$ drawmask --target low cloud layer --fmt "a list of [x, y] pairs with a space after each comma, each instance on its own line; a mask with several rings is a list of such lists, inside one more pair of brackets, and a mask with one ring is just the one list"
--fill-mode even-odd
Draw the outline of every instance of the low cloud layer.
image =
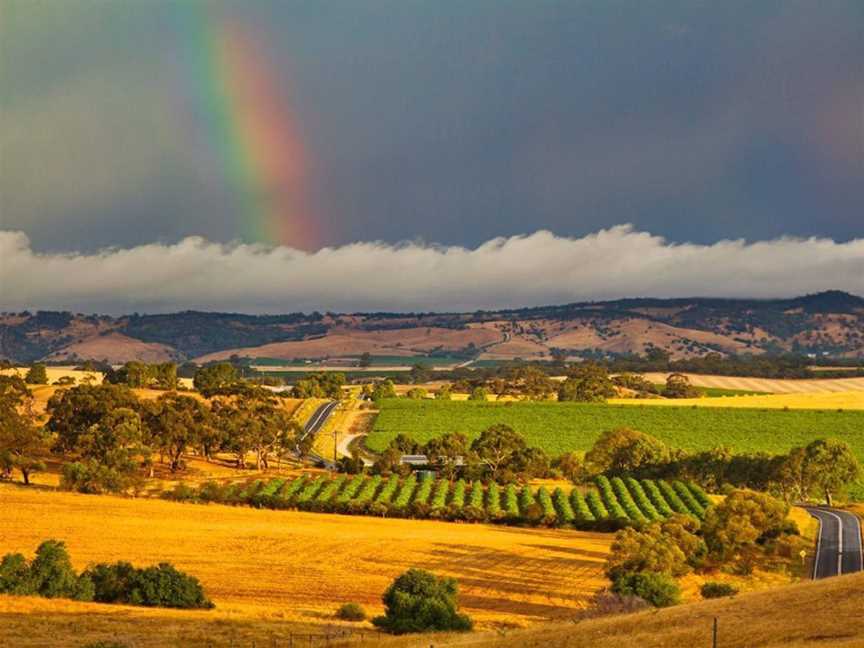
[[172, 245], [154, 244], [125, 249], [109, 249], [93, 254], [43, 254], [35, 252], [23, 232], [0, 231], [0, 310], [54, 309], [115, 314], [134, 312], [168, 312], [187, 309], [275, 313], [299, 311], [431, 311], [487, 309], [642, 296], [786, 297], [832, 289], [864, 294], [864, 238], [841, 243], [826, 239], [779, 239], [761, 242], [721, 241], [711, 245], [675, 244], [623, 224], [580, 238], [559, 237], [545, 230], [522, 236], [493, 239], [473, 249], [413, 243], [394, 245], [366, 241], [309, 253], [288, 248], [215, 244], [194, 236]]

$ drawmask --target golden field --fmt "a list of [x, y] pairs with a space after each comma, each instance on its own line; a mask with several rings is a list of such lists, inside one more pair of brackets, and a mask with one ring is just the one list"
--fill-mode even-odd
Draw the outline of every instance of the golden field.
[[[707, 387], [784, 394], [808, 393], [864, 392], [864, 378], [812, 379], [777, 379], [691, 374], [685, 374], [693, 385], [700, 387]], [[665, 383], [668, 373], [656, 372], [641, 374], [652, 383]]]
[[[114, 628], [132, 624], [143, 636], [168, 618], [186, 633], [212, 624], [238, 628], [262, 620], [287, 633], [298, 624], [329, 624], [338, 605], [355, 600], [373, 613], [381, 613], [380, 596], [395, 576], [412, 566], [459, 578], [462, 606], [482, 628], [517, 626], [573, 616], [606, 581], [602, 574], [612, 535], [569, 531], [331, 515], [100, 496], [88, 496], [0, 484], [0, 502], [3, 512], [0, 554], [15, 551], [30, 555], [44, 538], [65, 540], [77, 569], [94, 562], [128, 560], [139, 566], [167, 560], [200, 579], [217, 608], [206, 612], [158, 611], [0, 596], [0, 638], [38, 620], [27, 617], [29, 607], [48, 624], [61, 623], [73, 610], [86, 612], [87, 627]], [[17, 646], [42, 646], [46, 643], [18, 641]], [[133, 645], [173, 645], [146, 642]]]
[[608, 401], [613, 404], [685, 407], [690, 406], [703, 407], [777, 409], [784, 409], [835, 410], [840, 409], [859, 410], [864, 409], [864, 391], [844, 392], [795, 393], [737, 396], [685, 399], [641, 399], [615, 398]]
[[382, 646], [386, 648], [425, 648], [429, 646], [470, 646], [474, 648], [654, 648], [711, 647], [713, 618], [718, 618], [718, 645], [722, 648], [859, 648], [864, 645], [864, 573], [802, 583], [768, 591], [743, 593], [730, 598], [718, 599], [669, 608], [581, 621], [577, 623], [562, 623], [506, 632], [427, 637], [385, 638], [342, 646]]

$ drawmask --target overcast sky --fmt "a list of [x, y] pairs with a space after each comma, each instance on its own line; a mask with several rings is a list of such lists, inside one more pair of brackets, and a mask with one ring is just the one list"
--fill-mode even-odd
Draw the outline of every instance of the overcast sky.
[[[230, 164], [214, 132], [197, 38], [204, 29], [217, 36], [241, 32], [297, 140], [303, 181], [289, 187], [305, 210], [286, 219], [306, 219], [312, 237], [281, 242], [307, 251], [377, 240], [376, 251], [409, 240], [417, 251], [427, 244], [473, 250], [493, 239], [547, 230], [556, 236], [533, 238], [532, 252], [543, 258], [542, 241], [573, 241], [622, 224], [664, 239], [663, 246], [818, 237], [813, 248], [860, 256], [864, 214], [864, 3], [859, 0], [651, 1], [363, 0], [264, 1], [0, 0], [0, 229], [26, 234], [9, 236], [29, 254], [83, 253], [156, 244], [169, 251], [189, 235], [219, 244], [254, 243], [244, 189], [232, 182]], [[36, 286], [10, 285], [9, 254], [0, 261], [0, 305], [55, 303]], [[652, 287], [600, 285], [578, 290], [560, 284], [545, 297], [637, 295]], [[245, 309], [295, 310], [278, 291], [244, 303]], [[451, 300], [444, 286], [428, 296], [430, 307], [469, 303], [470, 293]], [[370, 306], [409, 305], [410, 299], [379, 294], [365, 297]], [[107, 294], [77, 305], [113, 309], [126, 307]], [[717, 287], [687, 281], [674, 284], [692, 294], [717, 294]], [[814, 286], [790, 280], [772, 291], [792, 295]], [[773, 292], [753, 279], [726, 290]], [[836, 286], [856, 290], [855, 280], [840, 275]], [[256, 112], [235, 96], [235, 110]], [[162, 309], [156, 294], [145, 302]]]

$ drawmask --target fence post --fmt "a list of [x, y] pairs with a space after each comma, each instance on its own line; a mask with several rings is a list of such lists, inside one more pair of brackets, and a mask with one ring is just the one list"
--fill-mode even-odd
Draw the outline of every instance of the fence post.
[[717, 648], [718, 644], [718, 621], [717, 617], [714, 617], [713, 622], [713, 640], [712, 644], [713, 648]]

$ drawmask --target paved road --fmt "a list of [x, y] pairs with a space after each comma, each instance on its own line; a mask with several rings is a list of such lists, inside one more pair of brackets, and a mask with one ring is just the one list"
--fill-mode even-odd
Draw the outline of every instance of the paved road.
[[817, 544], [817, 553], [814, 561], [813, 578], [818, 579], [861, 571], [864, 571], [864, 557], [862, 557], [862, 542], [860, 521], [856, 516], [847, 512], [821, 507], [807, 508], [809, 513], [820, 521], [820, 532]]
[[[332, 401], [322, 405], [317, 408], [304, 427], [304, 439], [310, 435], [314, 437], [324, 425], [329, 417], [338, 406], [339, 401]], [[310, 451], [309, 457], [316, 460], [329, 469], [335, 468], [335, 464], [329, 459], [322, 457], [316, 453]]]

